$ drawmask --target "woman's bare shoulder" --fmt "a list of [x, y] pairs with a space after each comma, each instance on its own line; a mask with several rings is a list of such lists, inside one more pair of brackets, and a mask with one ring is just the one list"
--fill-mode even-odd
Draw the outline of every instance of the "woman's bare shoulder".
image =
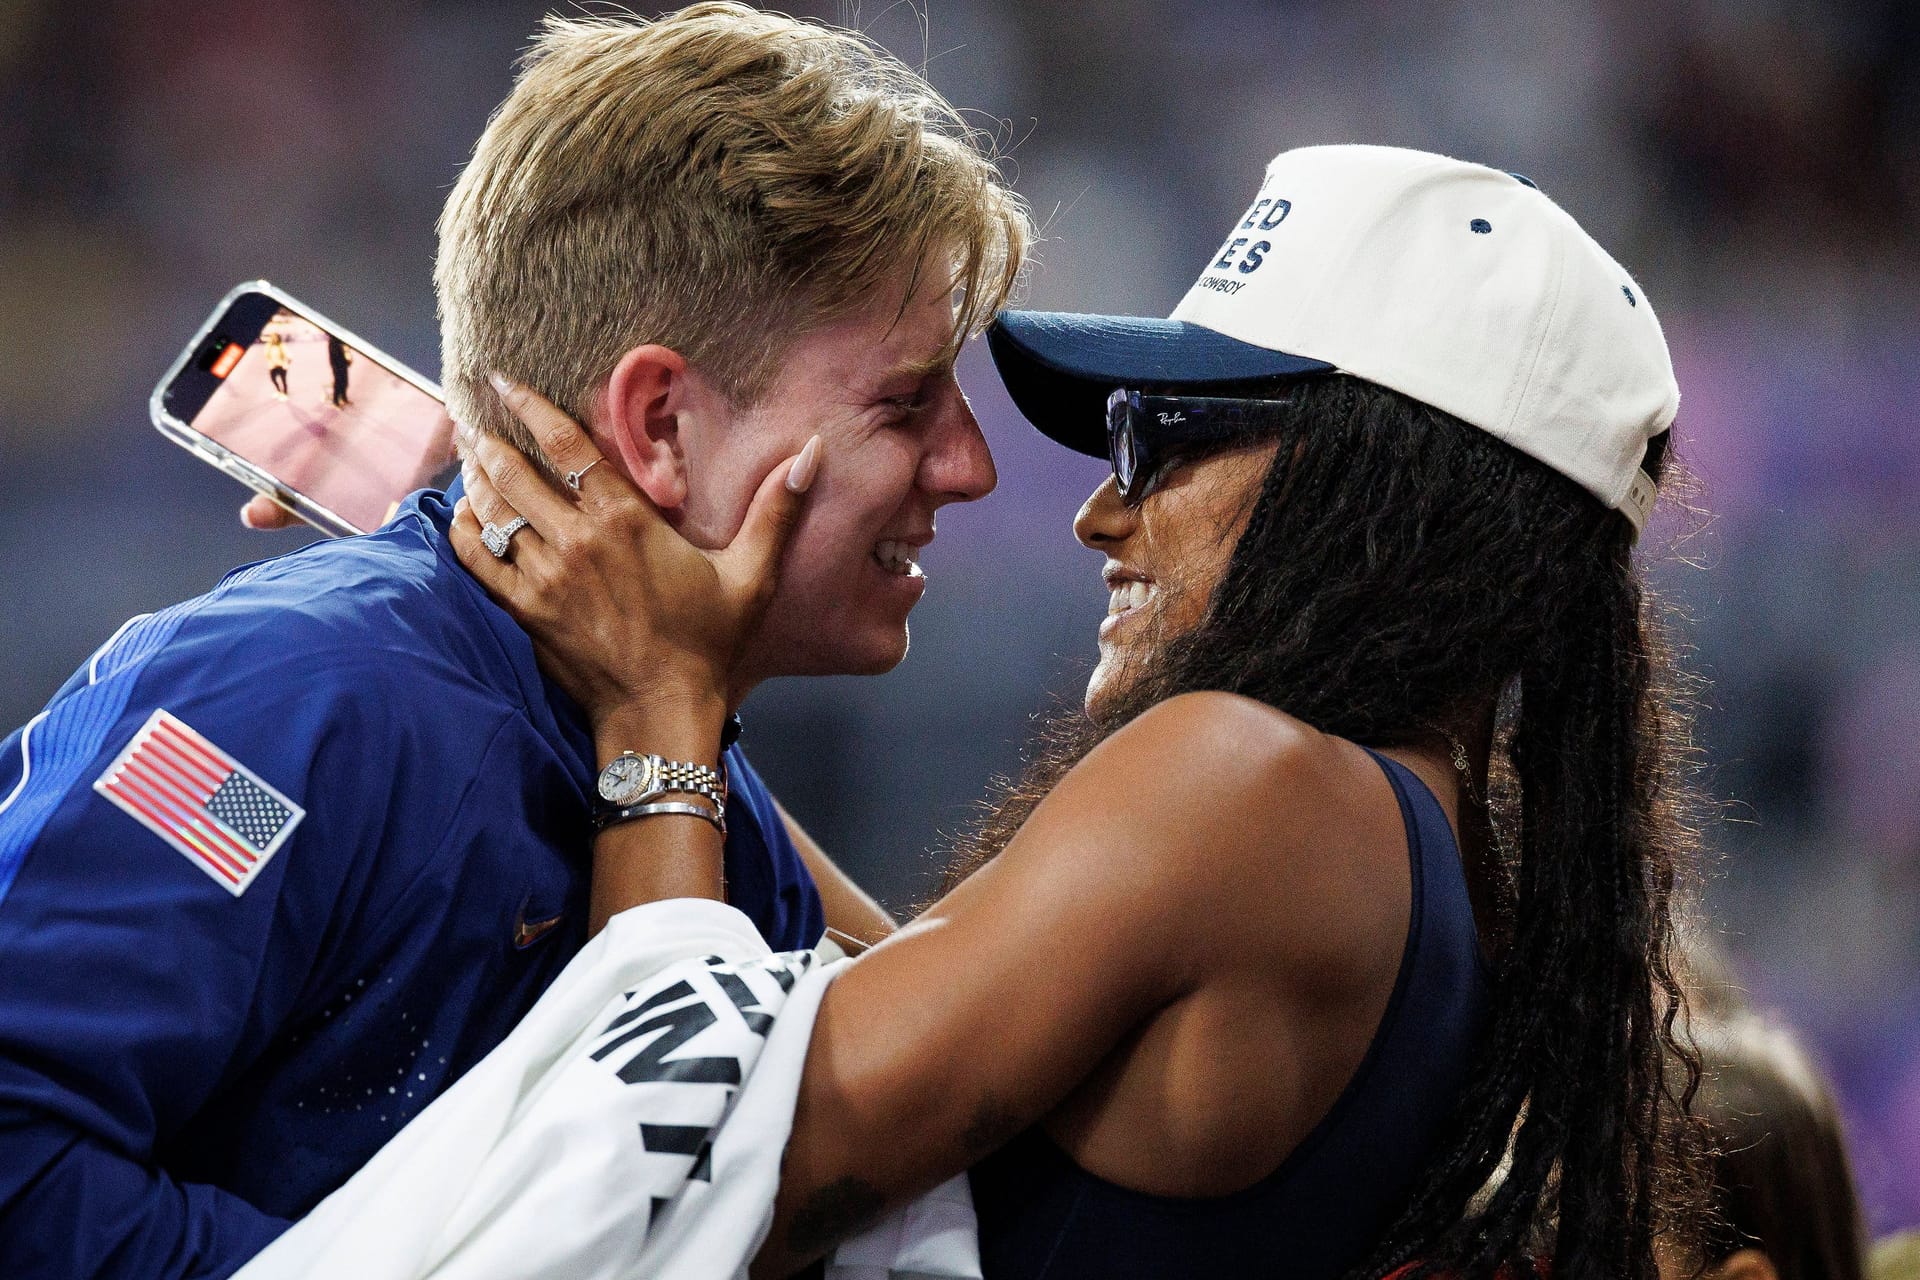
[[1223, 691], [1200, 691], [1181, 694], [1154, 705], [1119, 732], [1149, 728], [1155, 732], [1205, 735], [1215, 733], [1259, 735], [1263, 746], [1278, 749], [1298, 746], [1325, 736], [1300, 719], [1268, 703], [1247, 696]]
[[1170, 787], [1212, 804], [1265, 813], [1286, 827], [1312, 815], [1317, 791], [1341, 768], [1350, 747], [1285, 712], [1258, 700], [1227, 692], [1207, 691], [1181, 694], [1151, 707], [1119, 730], [1081, 765], [1114, 781], [1130, 776], [1157, 784], [1153, 789], [1134, 791], [1134, 800], [1150, 804]]
[[1404, 829], [1391, 786], [1375, 761], [1350, 741], [1323, 732], [1268, 704], [1225, 692], [1195, 692], [1159, 703], [1116, 732], [1080, 765], [1088, 792], [1105, 797], [1109, 819], [1121, 829], [1151, 832], [1155, 857], [1169, 879], [1184, 885], [1183, 906], [1236, 949], [1268, 953], [1275, 946], [1317, 968], [1345, 956], [1364, 962], [1382, 938], [1397, 940], [1404, 932], [1410, 890]]

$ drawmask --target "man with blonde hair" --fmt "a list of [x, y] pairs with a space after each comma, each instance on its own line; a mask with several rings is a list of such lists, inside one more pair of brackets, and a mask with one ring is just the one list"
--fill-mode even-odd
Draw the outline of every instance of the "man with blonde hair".
[[[455, 496], [423, 492], [374, 535], [326, 543], [232, 574], [210, 594], [128, 623], [0, 753], [0, 1261], [11, 1276], [225, 1276], [334, 1188], [508, 1032], [585, 940], [591, 827], [646, 817], [724, 823], [729, 893], [776, 949], [814, 944], [828, 920], [870, 936], [890, 927], [877, 909], [794, 838], [737, 747], [718, 773], [642, 741], [602, 760], [576, 707], [542, 678], [531, 641], [459, 565], [446, 539]], [[935, 509], [988, 492], [993, 464], [952, 374], [955, 350], [1006, 298], [1026, 247], [1026, 216], [971, 133], [921, 79], [859, 36], [729, 4], [702, 4], [653, 22], [549, 19], [447, 204], [436, 271], [450, 407], [471, 428], [516, 433], [487, 381], [496, 372], [543, 391], [590, 426], [604, 453], [696, 542], [732, 545], [768, 475], [807, 443], [816, 483], [741, 689], [772, 675], [885, 671], [905, 655], [907, 614], [924, 586], [912, 556], [932, 535]], [[532, 533], [482, 511], [501, 556]], [[590, 501], [596, 476], [569, 477]]]

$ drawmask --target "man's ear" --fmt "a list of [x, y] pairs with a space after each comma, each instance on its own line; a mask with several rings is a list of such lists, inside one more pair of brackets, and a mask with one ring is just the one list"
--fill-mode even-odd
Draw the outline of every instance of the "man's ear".
[[631, 480], [664, 512], [682, 507], [688, 492], [688, 472], [682, 438], [683, 418], [698, 411], [703, 387], [682, 355], [664, 346], [648, 344], [627, 351], [612, 370], [606, 390], [605, 434]]

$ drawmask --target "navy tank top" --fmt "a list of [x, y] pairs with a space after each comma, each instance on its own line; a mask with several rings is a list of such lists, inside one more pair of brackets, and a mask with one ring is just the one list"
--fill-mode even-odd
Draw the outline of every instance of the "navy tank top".
[[1218, 1197], [1168, 1199], [1114, 1185], [1083, 1170], [1035, 1125], [971, 1171], [985, 1280], [1155, 1280], [1209, 1276], [1285, 1275], [1291, 1280], [1332, 1279], [1359, 1262], [1390, 1224], [1438, 1143], [1468, 1071], [1490, 990], [1457, 846], [1438, 800], [1405, 766], [1370, 751], [1393, 785], [1407, 834], [1411, 874], [1410, 923], [1395, 987], [1365, 1057], [1330, 1110], [1273, 1173], [1241, 1191]]

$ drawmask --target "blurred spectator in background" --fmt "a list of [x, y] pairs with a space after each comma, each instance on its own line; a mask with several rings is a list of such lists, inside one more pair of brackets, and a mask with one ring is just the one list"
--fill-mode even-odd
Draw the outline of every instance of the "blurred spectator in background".
[[1697, 1030], [1705, 1074], [1697, 1110], [1708, 1127], [1713, 1148], [1712, 1220], [1705, 1224], [1698, 1257], [1674, 1260], [1662, 1270], [1673, 1276], [1691, 1275], [1698, 1268], [1711, 1280], [1862, 1280], [1864, 1251], [1862, 1219], [1840, 1118], [1828, 1083], [1786, 1029], [1748, 1011]]
[[1870, 1280], [1920, 1280], [1920, 1230], [1899, 1233], [1875, 1243], [1871, 1251], [1868, 1268]]

